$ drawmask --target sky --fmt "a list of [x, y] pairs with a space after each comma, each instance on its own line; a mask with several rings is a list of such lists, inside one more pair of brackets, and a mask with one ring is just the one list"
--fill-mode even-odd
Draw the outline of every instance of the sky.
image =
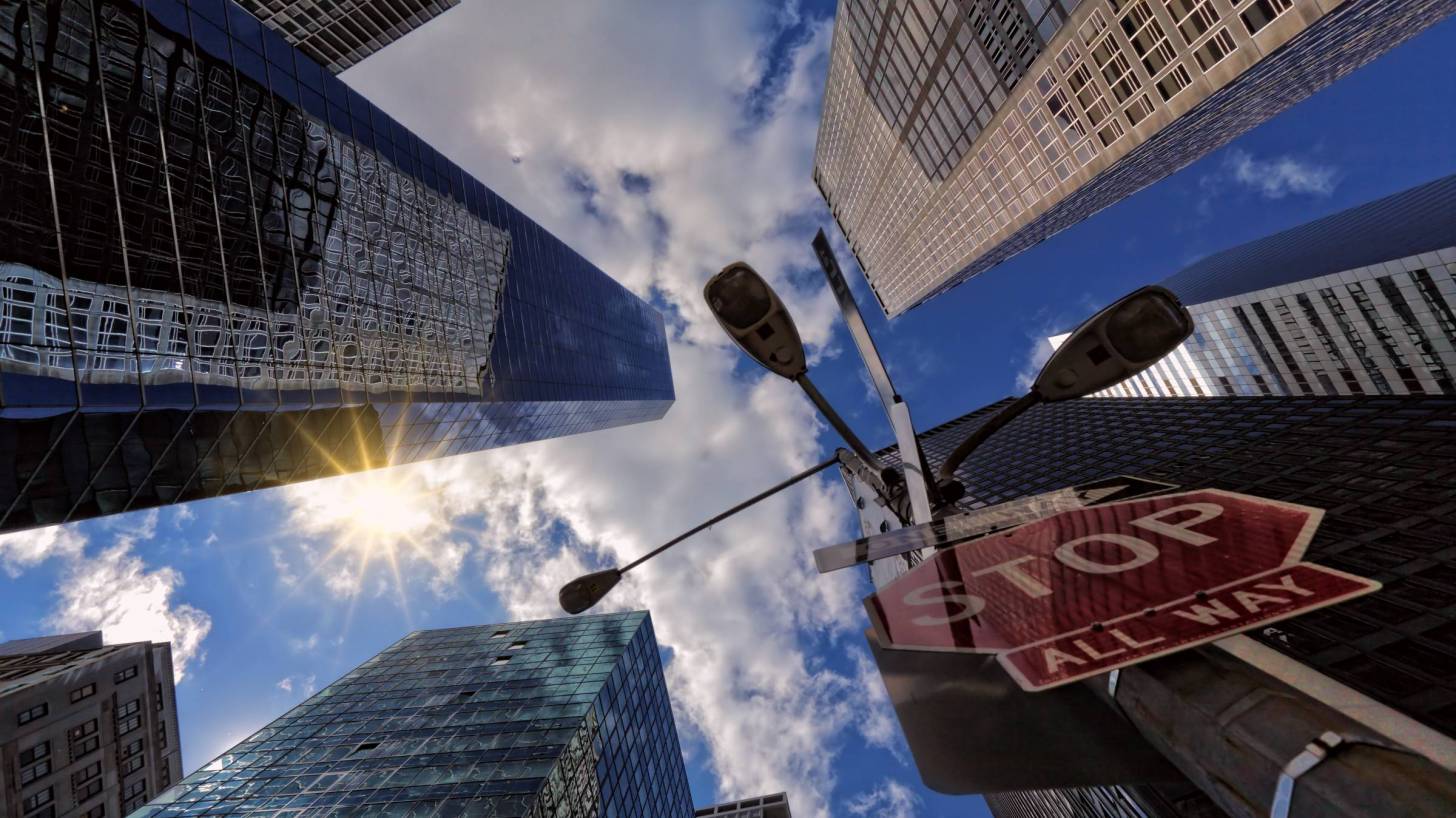
[[[745, 259], [768, 278], [789, 306], [809, 347], [815, 382], [873, 448], [892, 438], [808, 244], [819, 227], [832, 236], [887, 365], [923, 429], [1013, 393], [1035, 372], [1041, 341], [1137, 286], [1158, 281], [1201, 256], [1456, 171], [1456, 19], [1444, 22], [1189, 167], [892, 322], [880, 314], [812, 182], [812, 159], [832, 25], [832, 2], [778, 5], [741, 1], [593, 3], [467, 1], [343, 75], [349, 83], [667, 315], [677, 403], [659, 422], [0, 537], [0, 639], [101, 627], [108, 641], [169, 640], [173, 646], [185, 765], [189, 772], [411, 630], [557, 616], [555, 589], [576, 574], [627, 561], [718, 511], [826, 457], [838, 442], [796, 388], [747, 362], [710, 318], [699, 294], [707, 277], [731, 261]], [[630, 574], [601, 610], [651, 610], [696, 804], [787, 790], [796, 816], [984, 816], [979, 798], [938, 796], [921, 784], [863, 640], [865, 576], [814, 573], [810, 551], [858, 535], [844, 488], [832, 474], [797, 487], [700, 535]]]

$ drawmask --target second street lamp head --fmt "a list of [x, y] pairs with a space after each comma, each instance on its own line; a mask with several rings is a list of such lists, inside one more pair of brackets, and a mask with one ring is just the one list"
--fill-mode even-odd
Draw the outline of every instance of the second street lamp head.
[[1036, 379], [1034, 389], [1043, 400], [1052, 401], [1081, 397], [1111, 386], [1142, 371], [1172, 352], [1192, 333], [1194, 321], [1172, 292], [1151, 284], [1131, 293], [1094, 315], [1073, 331], [1047, 362]]
[[559, 602], [563, 610], [571, 614], [581, 613], [596, 605], [621, 580], [622, 572], [614, 567], [582, 576], [566, 584], [559, 592]]
[[716, 319], [733, 340], [753, 359], [774, 373], [795, 381], [807, 371], [805, 350], [792, 318], [780, 299], [763, 278], [745, 262], [736, 262], [726, 267], [707, 282], [704, 289], [705, 300]]

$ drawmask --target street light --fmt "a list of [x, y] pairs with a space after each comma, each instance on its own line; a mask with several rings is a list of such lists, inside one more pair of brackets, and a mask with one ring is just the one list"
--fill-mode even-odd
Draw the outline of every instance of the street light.
[[1100, 311], [1076, 328], [1045, 364], [1030, 391], [984, 423], [954, 450], [938, 471], [938, 483], [958, 495], [961, 488], [954, 478], [955, 469], [984, 441], [1018, 415], [1037, 404], [1077, 398], [1102, 390], [1141, 372], [1172, 352], [1193, 332], [1193, 319], [1171, 291], [1151, 284], [1133, 292]]
[[559, 590], [559, 604], [569, 614], [578, 614], [594, 606], [618, 584], [623, 574], [697, 533], [756, 503], [841, 461], [840, 450], [834, 457], [795, 475], [715, 516], [674, 538], [621, 568], [612, 568], [587, 574], [571, 581]]
[[[793, 320], [783, 303], [765, 280], [745, 262], [734, 262], [707, 281], [704, 290], [705, 300], [720, 325], [747, 355], [772, 372], [797, 383], [855, 453], [875, 470], [884, 474], [885, 469], [836, 412], [808, 377], [805, 351]], [[899, 478], [897, 472], [893, 478], [886, 475], [887, 481]]]

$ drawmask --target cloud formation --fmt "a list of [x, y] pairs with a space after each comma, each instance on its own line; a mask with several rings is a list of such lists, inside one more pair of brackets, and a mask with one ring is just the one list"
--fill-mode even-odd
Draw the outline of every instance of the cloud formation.
[[884, 779], [879, 786], [871, 790], [859, 793], [848, 801], [847, 808], [851, 814], [861, 816], [875, 816], [875, 818], [914, 818], [917, 808], [921, 802], [919, 796], [906, 786], [892, 779]]
[[1339, 182], [1336, 168], [1286, 155], [1260, 160], [1242, 149], [1231, 149], [1223, 160], [1223, 171], [1232, 181], [1257, 193], [1264, 198], [1275, 200], [1291, 195], [1330, 196]]
[[116, 534], [112, 546], [87, 552], [88, 538], [77, 525], [37, 528], [0, 536], [0, 566], [12, 579], [52, 557], [63, 561], [62, 576], [56, 588], [56, 605], [43, 621], [44, 626], [58, 632], [102, 630], [106, 644], [140, 641], [171, 642], [175, 682], [181, 683], [190, 664], [204, 659], [202, 644], [211, 628], [211, 617], [199, 608], [173, 600], [184, 579], [180, 572], [170, 567], [151, 568], [135, 552], [135, 545], [156, 536], [160, 511], [154, 510], [111, 518], [96, 524], [102, 529]]
[[[838, 311], [807, 246], [818, 226], [832, 228], [812, 181], [812, 159], [830, 32], [828, 19], [804, 19], [797, 10], [723, 0], [704, 3], [579, 5], [467, 3], [346, 74], [345, 79], [668, 316], [677, 402], [663, 421], [414, 466], [446, 548], [429, 572], [442, 584], [484, 580], [514, 618], [559, 616], [555, 593], [562, 583], [587, 570], [625, 562], [724, 508], [824, 457], [817, 436], [826, 431], [796, 388], [746, 365], [705, 309], [700, 288], [724, 263], [745, 258], [769, 279], [791, 309], [813, 357], [836, 353], [829, 342]], [[817, 576], [808, 551], [851, 534], [847, 497], [832, 475], [801, 486], [717, 527], [628, 575], [602, 609], [647, 608], [671, 658], [666, 670], [680, 732], [690, 753], [704, 753], [724, 799], [789, 789], [798, 815], [826, 816], [836, 787], [834, 754], [850, 738], [889, 748], [899, 737], [860, 639], [859, 579], [849, 573]]]
[[0, 567], [10, 578], [17, 578], [28, 569], [54, 557], [73, 559], [82, 553], [86, 539], [73, 528], [62, 526], [49, 526], [0, 535]]

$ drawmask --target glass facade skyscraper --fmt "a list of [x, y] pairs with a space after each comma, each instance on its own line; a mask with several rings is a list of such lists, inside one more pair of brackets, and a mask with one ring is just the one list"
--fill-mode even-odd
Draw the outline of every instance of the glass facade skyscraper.
[[662, 316], [238, 6], [222, 0], [20, 0], [0, 8], [0, 531], [40, 525], [656, 419], [674, 399]]
[[[1173, 353], [1141, 374], [1103, 391], [1097, 396], [1146, 397], [1225, 395], [1456, 394], [1456, 222], [1456, 176], [1450, 176], [1209, 256], [1161, 282], [1180, 296], [1195, 320], [1195, 333]], [[1048, 339], [1056, 347], [1065, 335]]]
[[374, 818], [596, 818], [691, 818], [693, 809], [651, 621], [645, 611], [618, 614], [423, 631], [406, 636], [191, 775], [143, 809], [141, 818], [169, 818], [207, 814], [269, 817], [344, 815]]
[[1168, 175], [1371, 60], [1456, 10], [1452, 0], [1336, 0], [1296, 3], [1291, 0], [1125, 0], [874, 3], [840, 0], [815, 160], [815, 179], [886, 313], [895, 316]]
[[[1446, 735], [1456, 735], [1456, 555], [1456, 442], [1456, 397], [1406, 396], [1243, 397], [1086, 399], [1039, 405], [1013, 421], [979, 447], [955, 473], [968, 493], [957, 505], [968, 510], [1118, 475], [1137, 475], [1187, 488], [1216, 488], [1321, 508], [1326, 511], [1305, 559], [1382, 582], [1382, 591], [1244, 634]], [[992, 797], [996, 815], [1065, 818], [1087, 814], [1132, 818], [1219, 815], [1211, 803], [1188, 784], [1179, 786], [1095, 788], [1079, 792]], [[1008, 402], [1003, 401], [925, 431], [918, 436], [933, 470], [965, 437]], [[894, 525], [873, 501], [873, 491], [845, 472], [852, 494], [866, 500], [860, 514], [867, 532]], [[877, 586], [904, 572], [920, 555], [877, 560], [871, 568]], [[898, 451], [893, 448], [880, 452], [881, 460], [898, 466]]]

